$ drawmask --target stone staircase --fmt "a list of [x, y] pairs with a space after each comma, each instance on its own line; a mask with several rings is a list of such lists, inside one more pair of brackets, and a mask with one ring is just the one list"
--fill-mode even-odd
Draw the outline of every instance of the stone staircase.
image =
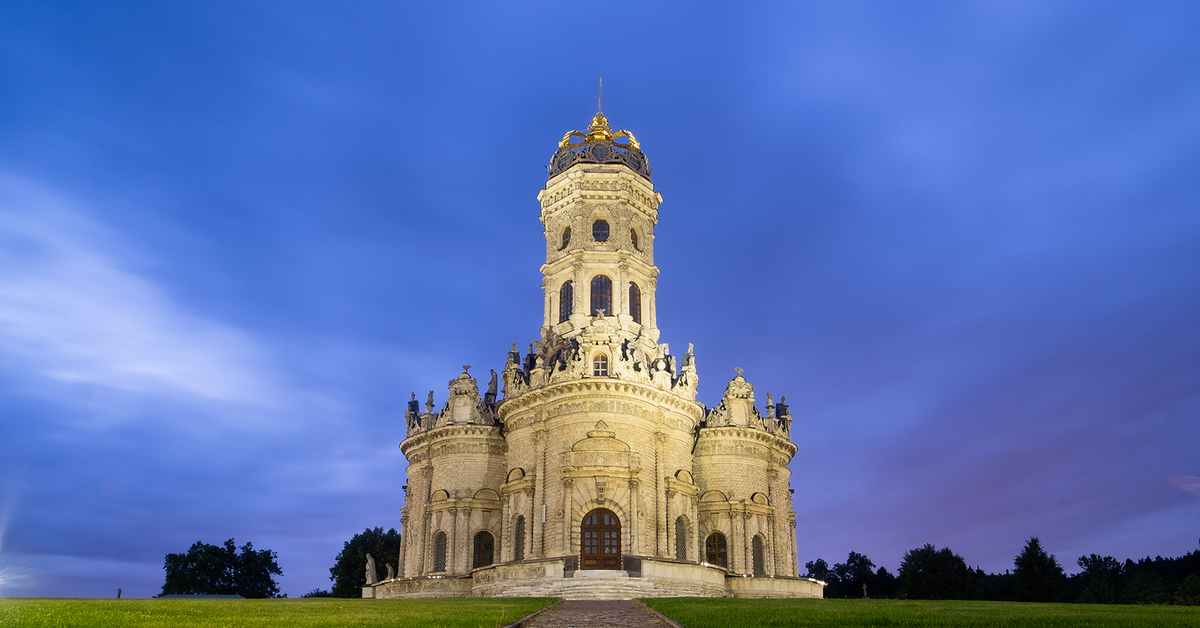
[[520, 586], [507, 589], [502, 594], [506, 597], [556, 597], [568, 600], [621, 600], [650, 597], [702, 596], [702, 592], [675, 587], [663, 588], [648, 580], [630, 576], [626, 571], [604, 570], [580, 570], [575, 572], [572, 577], [532, 586]]

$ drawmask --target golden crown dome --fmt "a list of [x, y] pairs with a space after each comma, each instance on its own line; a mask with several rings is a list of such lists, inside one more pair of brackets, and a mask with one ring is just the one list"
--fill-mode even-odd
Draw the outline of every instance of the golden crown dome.
[[[559, 144], [558, 149], [548, 168], [550, 177], [555, 176], [579, 163], [611, 163], [624, 165], [650, 180], [650, 170], [645, 155], [640, 151], [640, 146], [633, 134], [625, 130], [614, 131], [602, 111], [598, 111], [592, 118], [586, 133], [578, 131], [570, 131], [565, 134]], [[628, 143], [616, 142], [620, 138], [624, 138]]]

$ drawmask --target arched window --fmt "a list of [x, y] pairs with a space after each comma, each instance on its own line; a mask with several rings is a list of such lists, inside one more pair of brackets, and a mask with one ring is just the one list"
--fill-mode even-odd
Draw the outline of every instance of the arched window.
[[566, 281], [562, 286], [559, 292], [559, 323], [566, 322], [573, 313], [573, 285], [571, 281]]
[[608, 316], [613, 313], [612, 306], [612, 282], [607, 276], [599, 275], [594, 278], [591, 283], [591, 316], [596, 316], [602, 309]]
[[494, 546], [494, 537], [490, 532], [484, 531], [480, 531], [474, 537], [473, 568], [479, 568], [493, 564]]
[[706, 541], [706, 562], [728, 568], [727, 559], [727, 546], [725, 536], [719, 532], [713, 532], [708, 537]]
[[608, 377], [608, 360], [607, 356], [603, 354], [599, 354], [593, 358], [593, 376], [600, 377]]
[[558, 250], [563, 250], [570, 244], [571, 238], [571, 229], [568, 225], [564, 230], [562, 234], [560, 249]]
[[689, 521], [686, 516], [679, 516], [675, 523], [675, 551], [677, 560], [687, 560], [687, 545]]
[[640, 324], [642, 323], [641, 306], [641, 295], [639, 287], [634, 283], [630, 283], [629, 290], [629, 309], [633, 322]]
[[754, 576], [764, 576], [766, 573], [764, 555], [764, 544], [762, 536], [756, 534], [752, 540], [752, 567]]
[[447, 555], [447, 538], [445, 532], [439, 531], [433, 536], [432, 561], [432, 572], [442, 572], [446, 571]]
[[594, 222], [592, 229], [593, 239], [597, 242], [606, 242], [609, 238], [609, 224], [603, 220], [598, 220]]
[[513, 530], [513, 543], [514, 551], [513, 560], [524, 560], [525, 538], [525, 520], [523, 516], [519, 515], [515, 519]]
[[639, 238], [636, 230], [632, 228], [630, 230], [630, 238], [632, 246], [636, 250], [640, 251]]

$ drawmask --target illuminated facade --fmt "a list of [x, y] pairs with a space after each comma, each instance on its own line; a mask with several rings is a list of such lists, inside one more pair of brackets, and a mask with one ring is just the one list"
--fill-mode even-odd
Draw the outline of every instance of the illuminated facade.
[[364, 587], [365, 597], [545, 595], [572, 598], [618, 598], [680, 595], [821, 597], [821, 583], [799, 577], [789, 464], [797, 448], [789, 440], [791, 416], [786, 406], [769, 398], [763, 412], [756, 405], [754, 388], [738, 371], [715, 409], [696, 402], [698, 371], [692, 347], [679, 356], [660, 343], [656, 317], [655, 227], [662, 198], [653, 185], [647, 160], [631, 133], [613, 130], [600, 112], [585, 132], [565, 135], [549, 166], [550, 179], [538, 196], [546, 241], [546, 262], [543, 266], [544, 316], [540, 337], [523, 355], [514, 343], [501, 372], [494, 372], [483, 393], [467, 369], [449, 383], [448, 398], [437, 412], [431, 391], [423, 412], [414, 394], [406, 414], [407, 436], [400, 446], [409, 463], [402, 522], [403, 541], [396, 576]]

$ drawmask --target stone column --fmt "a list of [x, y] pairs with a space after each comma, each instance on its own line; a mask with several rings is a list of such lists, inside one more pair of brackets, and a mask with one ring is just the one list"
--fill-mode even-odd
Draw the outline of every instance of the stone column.
[[396, 573], [398, 577], [405, 577], [405, 570], [406, 546], [408, 543], [410, 535], [409, 520], [406, 510], [400, 519], [401, 527], [401, 540], [397, 562], [397, 569]]
[[775, 484], [779, 476], [778, 470], [771, 466], [767, 469], [767, 493], [768, 503], [772, 511], [766, 518], [767, 528], [766, 540], [768, 548], [764, 548], [767, 574], [771, 576], [777, 575], [778, 550], [775, 537], [776, 519], [780, 510], [776, 500]]
[[647, 311], [642, 313], [649, 317], [643, 320], [648, 321], [650, 329], [657, 329], [656, 314], [656, 293], [657, 279], [652, 277], [648, 281], [651, 295], [649, 299], [644, 298], [644, 303]]
[[654, 433], [655, 447], [655, 523], [655, 541], [654, 556], [664, 556], [665, 536], [669, 519], [666, 518], [666, 510], [664, 492], [665, 487], [664, 468], [662, 461], [663, 453], [663, 445], [667, 435], [660, 431]]
[[676, 524], [670, 510], [670, 503], [677, 492], [667, 487], [664, 492], [665, 497], [662, 509], [665, 520], [665, 552], [658, 555], [672, 558], [678, 558], [674, 552], [674, 542]]
[[532, 558], [532, 551], [534, 534], [533, 519], [535, 507], [534, 506], [534, 499], [535, 491], [533, 487], [525, 488], [526, 500], [528, 504], [528, 511], [525, 515], [525, 525], [523, 530], [524, 540], [524, 559]]
[[531, 558], [540, 558], [544, 555], [545, 531], [545, 524], [542, 520], [540, 505], [545, 504], [546, 496], [545, 484], [546, 448], [546, 434], [543, 427], [534, 432], [533, 436], [536, 442], [536, 463], [534, 511], [534, 516], [530, 522], [530, 527], [536, 531], [533, 537], [535, 541], [530, 548]]
[[458, 528], [459, 540], [461, 551], [459, 557], [458, 573], [465, 573], [470, 570], [473, 553], [473, 539], [471, 533], [471, 517], [472, 509], [468, 507], [460, 510], [460, 514], [463, 520], [461, 525]]
[[729, 567], [732, 573], [744, 573], [742, 567], [744, 560], [744, 547], [743, 542], [744, 538], [743, 523], [739, 514], [731, 508], [729, 512], [730, 522], [730, 536], [728, 539], [729, 561]]
[[448, 511], [450, 519], [450, 530], [447, 537], [447, 548], [446, 571], [449, 573], [454, 573], [458, 554], [458, 536], [457, 532], [458, 508], [450, 508]]
[[565, 554], [571, 554], [571, 540], [573, 531], [572, 526], [574, 510], [574, 503], [573, 478], [566, 477], [562, 479], [563, 494], [561, 502], [562, 524], [559, 534], [560, 538], [560, 553]]
[[795, 540], [795, 531], [796, 525], [795, 521], [790, 521], [791, 539], [789, 556], [791, 559], [791, 571], [793, 576], [799, 576], [797, 559], [797, 548]]
[[638, 491], [639, 481], [634, 478], [629, 479], [630, 499], [630, 515], [631, 523], [630, 527], [631, 531], [630, 544], [630, 554], [637, 555], [639, 551], [638, 534]]
[[429, 549], [431, 540], [430, 529], [432, 514], [426, 507], [423, 518], [422, 527], [418, 541], [419, 545], [417, 555], [421, 558], [417, 570], [417, 575], [421, 575], [426, 573], [430, 567], [429, 556]]
[[766, 567], [768, 575], [773, 576], [778, 575], [777, 564], [778, 560], [777, 555], [777, 548], [775, 540], [775, 518], [773, 513], [766, 518], [767, 526], [767, 540], [769, 551], [766, 557], [767, 563]]
[[744, 567], [743, 573], [753, 573], [752, 544], [749, 526], [750, 519], [753, 517], [752, 513], [742, 511], [743, 552]]
[[613, 314], [620, 321], [619, 315], [624, 314], [627, 318], [624, 320], [629, 320], [628, 288], [629, 278], [629, 268], [627, 264], [622, 263], [618, 265], [617, 279], [620, 285], [614, 287], [618, 293], [613, 295]]

